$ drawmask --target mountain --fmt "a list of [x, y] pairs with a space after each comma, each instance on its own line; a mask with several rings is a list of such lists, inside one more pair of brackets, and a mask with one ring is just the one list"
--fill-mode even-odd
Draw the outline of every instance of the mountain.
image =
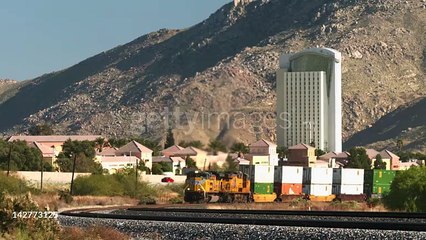
[[[236, 5], [229, 3], [221, 8], [204, 21], [187, 29], [176, 30], [164, 29], [143, 36], [131, 42], [87, 59], [67, 69], [43, 75], [23, 84], [0, 105], [0, 131], [6, 134], [25, 131], [30, 126], [37, 123], [47, 123], [52, 125], [57, 133], [88, 133], [122, 137], [132, 135], [141, 135], [148, 138], [165, 139], [167, 128], [172, 127], [177, 141], [195, 139], [204, 142], [218, 138], [229, 144], [234, 141], [252, 142], [260, 136], [275, 141], [275, 74], [281, 54], [318, 46], [332, 47], [343, 53], [343, 132], [347, 147], [358, 145], [381, 146], [387, 141], [391, 143], [398, 138], [410, 139], [412, 134], [423, 134], [420, 143], [405, 147], [417, 150], [425, 149], [425, 131], [417, 130], [426, 126], [424, 121], [417, 126], [411, 126], [404, 112], [421, 116], [425, 108], [418, 107], [416, 112], [408, 110], [417, 104], [422, 105], [425, 98], [426, 40], [425, 36], [426, 20], [425, 1], [363, 0], [264, 0]], [[399, 128], [376, 137], [378, 132], [387, 127], [388, 122], [404, 122], [404, 131]]]

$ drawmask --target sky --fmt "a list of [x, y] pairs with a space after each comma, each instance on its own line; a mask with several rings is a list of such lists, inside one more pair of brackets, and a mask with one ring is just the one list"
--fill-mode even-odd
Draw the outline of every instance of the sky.
[[69, 0], [3, 0], [0, 5], [0, 79], [25, 80], [34, 78], [46, 73], [63, 69], [71, 66], [89, 57], [123, 44], [143, 35], [164, 28], [184, 28], [189, 27], [205, 19], [222, 6], [232, 0]]

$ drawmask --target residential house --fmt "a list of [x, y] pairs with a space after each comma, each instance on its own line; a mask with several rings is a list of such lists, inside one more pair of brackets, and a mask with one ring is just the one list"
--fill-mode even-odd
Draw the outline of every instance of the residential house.
[[416, 161], [410, 161], [408, 162], [401, 162], [400, 165], [400, 169], [398, 170], [407, 170], [412, 167], [418, 167], [419, 165], [420, 164]]
[[173, 154], [183, 149], [184, 149], [184, 148], [178, 145], [174, 145], [170, 147], [163, 150], [161, 153], [163, 156], [168, 157], [172, 156]]
[[325, 163], [328, 163], [328, 168], [341, 168], [345, 166], [348, 162], [349, 153], [347, 152], [329, 152], [325, 154], [318, 157], [317, 156], [316, 167], [317, 167], [321, 165], [325, 165]]
[[399, 156], [396, 155], [388, 150], [384, 150], [380, 152], [377, 151], [373, 149], [366, 149], [366, 152], [372, 163], [372, 169], [374, 166], [374, 164], [376, 160], [377, 155], [380, 155], [382, 159], [382, 161], [386, 163], [386, 170], [399, 170], [400, 168], [400, 160]]
[[135, 168], [136, 164], [141, 160], [138, 157], [134, 156], [102, 156], [100, 163], [101, 163], [103, 169], [108, 171], [108, 173], [113, 174], [127, 168]]
[[276, 149], [277, 151], [277, 145], [264, 139], [262, 139], [254, 143], [250, 144], [249, 149], [250, 149], [249, 154], [245, 154], [246, 159], [250, 161], [253, 165], [273, 165], [277, 166], [279, 158]]
[[208, 155], [206, 151], [190, 146], [189, 147], [182, 149], [171, 154], [171, 156], [176, 157], [180, 157], [184, 159], [188, 157], [192, 158], [195, 162], [198, 169], [206, 170], [208, 167], [208, 162], [207, 155]]
[[158, 157], [153, 157], [152, 162], [153, 160], [153, 164], [156, 163], [160, 163], [164, 162], [171, 165], [172, 170], [173, 174], [178, 175], [179, 175], [183, 174], [182, 170], [186, 167], [186, 160], [180, 157], [172, 157], [160, 156], [156, 156]]
[[[400, 157], [393, 153], [388, 150], [384, 150], [380, 152], [380, 156], [382, 157], [382, 161], [385, 162], [386, 162], [386, 169], [389, 170], [399, 170], [400, 168]], [[374, 163], [373, 161], [373, 165], [374, 167]]]
[[67, 140], [78, 141], [94, 141], [99, 138], [104, 138], [100, 135], [58, 135], [36, 136], [30, 136], [20, 135], [18, 136], [13, 136], [8, 139], [9, 142], [18, 141], [25, 141], [30, 147], [34, 147], [39, 149], [42, 153], [44, 161], [48, 162], [54, 166], [56, 165], [55, 161], [57, 156], [62, 150], [63, 145]]
[[286, 164], [287, 165], [292, 166], [313, 167], [315, 166], [316, 162], [315, 147], [302, 143], [295, 145], [288, 148], [289, 154], [288, 160]]
[[132, 141], [116, 150], [116, 154], [119, 156], [134, 156], [140, 159], [145, 165], [147, 167], [152, 170], [152, 156], [153, 150], [152, 150], [137, 142], [133, 140], [134, 141]]

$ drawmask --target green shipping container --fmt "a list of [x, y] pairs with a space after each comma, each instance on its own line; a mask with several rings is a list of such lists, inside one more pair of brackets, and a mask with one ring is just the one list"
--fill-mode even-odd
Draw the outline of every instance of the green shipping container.
[[380, 184], [377, 184], [373, 185], [372, 193], [375, 194], [382, 194], [387, 193], [390, 191], [390, 187], [391, 185], [390, 184], [384, 185]]
[[253, 188], [253, 193], [258, 194], [272, 194], [274, 189], [274, 187], [273, 183], [254, 183]]
[[396, 171], [392, 170], [366, 170], [364, 174], [365, 174], [364, 183], [365, 184], [373, 185], [373, 187], [378, 184], [383, 185], [390, 185], [395, 177], [396, 173]]

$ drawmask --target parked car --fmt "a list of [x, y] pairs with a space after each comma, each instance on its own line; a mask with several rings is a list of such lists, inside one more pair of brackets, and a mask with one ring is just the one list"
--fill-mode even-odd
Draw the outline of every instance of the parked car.
[[174, 181], [175, 180], [170, 177], [165, 177], [161, 179], [161, 182], [169, 183], [173, 183]]

